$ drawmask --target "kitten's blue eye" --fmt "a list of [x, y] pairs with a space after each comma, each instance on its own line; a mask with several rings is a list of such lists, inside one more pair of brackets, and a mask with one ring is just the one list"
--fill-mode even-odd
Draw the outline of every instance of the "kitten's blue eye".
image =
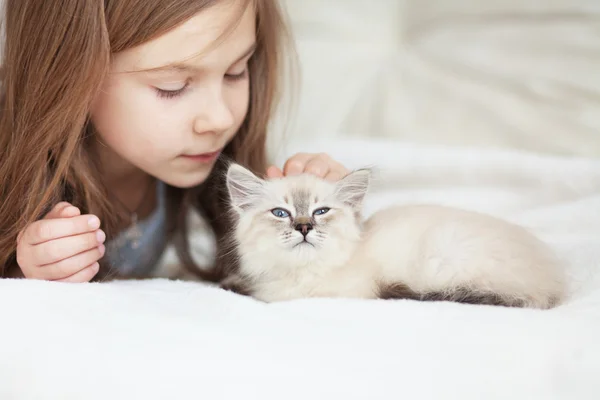
[[326, 214], [329, 210], [330, 212], [330, 208], [325, 207], [317, 209], [313, 213], [313, 215], [321, 215]]
[[290, 217], [290, 213], [287, 211], [281, 208], [276, 208], [270, 211], [275, 216], [279, 218], [286, 218]]

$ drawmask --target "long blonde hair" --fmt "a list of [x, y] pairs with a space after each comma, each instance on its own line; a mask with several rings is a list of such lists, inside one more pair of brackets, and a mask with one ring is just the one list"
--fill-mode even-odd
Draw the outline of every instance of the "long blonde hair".
[[[27, 225], [40, 218], [57, 202], [65, 200], [80, 208], [83, 213], [93, 213], [100, 218], [109, 240], [123, 223], [123, 215], [110, 200], [108, 191], [101, 177], [90, 141], [94, 134], [89, 118], [90, 108], [109, 71], [112, 54], [123, 51], [151, 40], [176, 27], [203, 10], [215, 4], [219, 0], [63, 0], [59, 8], [53, 2], [34, 0], [6, 0], [5, 38], [2, 71], [0, 129], [0, 276], [6, 276], [11, 269], [18, 268], [15, 255], [17, 234]], [[284, 21], [276, 0], [244, 0], [247, 6], [252, 1], [256, 11], [257, 29], [257, 49], [249, 62], [250, 78], [250, 106], [247, 116], [235, 137], [224, 151], [224, 158], [235, 160], [258, 173], [264, 173], [266, 168], [266, 137], [268, 124], [279, 94], [279, 80], [284, 53], [281, 49], [287, 34]], [[189, 251], [187, 237], [187, 211], [194, 206], [207, 219], [220, 244], [229, 229], [228, 219], [221, 217], [226, 206], [222, 178], [223, 162], [218, 162], [207, 181], [198, 187], [187, 190], [169, 187], [167, 199], [170, 231], [185, 265], [205, 279], [217, 280], [227, 260], [218, 246], [217, 267], [210, 273], [202, 273], [195, 265]], [[110, 273], [109, 266], [101, 262], [100, 279]]]

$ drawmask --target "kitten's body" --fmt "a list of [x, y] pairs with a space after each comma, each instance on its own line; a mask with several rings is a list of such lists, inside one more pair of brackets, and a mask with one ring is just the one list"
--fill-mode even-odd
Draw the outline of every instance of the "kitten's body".
[[[267, 302], [310, 297], [403, 298], [429, 300], [446, 300], [514, 306], [549, 308], [562, 299], [564, 292], [563, 272], [550, 249], [523, 228], [487, 215], [434, 205], [398, 206], [379, 211], [361, 225], [360, 210], [368, 185], [368, 171], [356, 171], [335, 185], [309, 175], [285, 178], [273, 181], [262, 181], [235, 164], [228, 172], [228, 185], [233, 205], [239, 216], [234, 236], [240, 260], [240, 271], [225, 282], [224, 286], [242, 287], [250, 295]], [[329, 210], [322, 214], [314, 212], [325, 208]], [[311, 226], [310, 230], [302, 233], [302, 227]]]
[[362, 265], [371, 265], [381, 279], [379, 283], [384, 288], [402, 283], [415, 293], [414, 298], [448, 299], [458, 301], [494, 303], [515, 306], [524, 306], [548, 308], [561, 299], [564, 293], [564, 279], [560, 265], [547, 246], [520, 226], [483, 214], [446, 207], [430, 205], [394, 207], [376, 213], [367, 220], [364, 229], [364, 240], [357, 252]]

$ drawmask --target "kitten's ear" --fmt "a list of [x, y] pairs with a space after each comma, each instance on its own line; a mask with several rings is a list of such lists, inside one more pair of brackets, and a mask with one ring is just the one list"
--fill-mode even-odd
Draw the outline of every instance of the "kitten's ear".
[[361, 210], [364, 198], [368, 191], [371, 175], [371, 171], [368, 169], [360, 169], [352, 172], [336, 183], [336, 195], [339, 200], [347, 204], [357, 210]]
[[238, 211], [244, 211], [253, 205], [256, 200], [262, 195], [263, 191], [264, 181], [242, 166], [234, 163], [230, 165], [227, 172], [226, 181], [227, 189], [229, 194], [231, 205]]

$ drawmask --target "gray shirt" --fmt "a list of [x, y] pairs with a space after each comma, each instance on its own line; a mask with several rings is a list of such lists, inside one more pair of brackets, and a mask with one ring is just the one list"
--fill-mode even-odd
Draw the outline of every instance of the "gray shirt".
[[163, 182], [158, 181], [156, 186], [157, 206], [153, 213], [143, 220], [138, 221], [127, 229], [123, 231], [106, 245], [106, 256], [112, 267], [118, 270], [120, 274], [128, 276], [142, 277], [150, 275], [157, 265], [166, 247], [166, 201], [165, 196], [166, 188]]

